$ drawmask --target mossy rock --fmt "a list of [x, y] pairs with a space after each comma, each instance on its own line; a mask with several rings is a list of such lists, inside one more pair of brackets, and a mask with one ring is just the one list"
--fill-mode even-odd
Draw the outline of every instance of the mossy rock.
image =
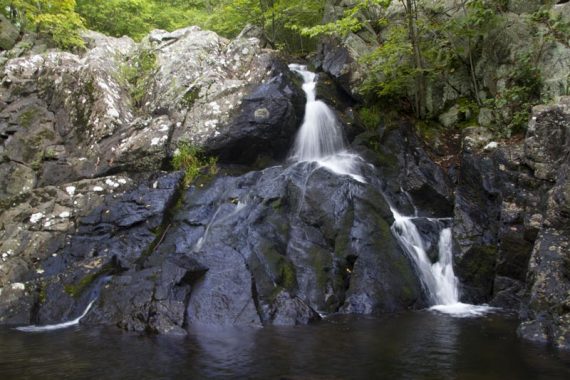
[[467, 252], [463, 256], [456, 264], [456, 271], [461, 283], [465, 289], [466, 296], [472, 298], [470, 301], [483, 302], [487, 300], [491, 297], [496, 270], [496, 266], [498, 255], [497, 246], [491, 245], [489, 246], [474, 246]]

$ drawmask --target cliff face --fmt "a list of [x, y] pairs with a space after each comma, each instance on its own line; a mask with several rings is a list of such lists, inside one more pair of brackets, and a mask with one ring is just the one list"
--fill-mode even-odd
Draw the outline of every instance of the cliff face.
[[[275, 51], [260, 49], [258, 39], [243, 34], [231, 42], [195, 26], [170, 33], [155, 30], [139, 45], [127, 38], [116, 39], [89, 32], [84, 35], [89, 50], [80, 55], [54, 51], [39, 53], [17, 46], [2, 68], [2, 106], [0, 120], [3, 184], [0, 202], [0, 322], [6, 324], [48, 324], [76, 318], [93, 299], [97, 300], [82, 323], [114, 325], [132, 331], [183, 334], [190, 324], [233, 325], [289, 324], [306, 323], [319, 318], [319, 313], [337, 312], [371, 314], [425, 306], [425, 295], [410, 263], [389, 230], [393, 219], [382, 189], [386, 187], [377, 168], [365, 166], [366, 184], [347, 176], [337, 176], [312, 164], [267, 166], [283, 161], [303, 117], [305, 99], [299, 80]], [[220, 172], [205, 174], [186, 190], [181, 173], [164, 173], [175, 150], [183, 142], [219, 158]], [[345, 111], [342, 117], [356, 134], [361, 130], [351, 118], [350, 106], [331, 93], [326, 97]], [[390, 196], [409, 211], [412, 207], [396, 185]], [[423, 169], [410, 165], [417, 172], [442, 172], [433, 165]], [[450, 193], [442, 186], [432, 192], [444, 198]], [[415, 184], [420, 187], [429, 180], [419, 173]]]
[[[540, 73], [544, 80], [540, 85], [540, 99], [548, 99], [568, 94], [568, 77], [570, 73], [570, 48], [564, 38], [556, 39], [556, 33], [549, 35], [553, 26], [531, 22], [534, 13], [542, 6], [552, 5], [551, 10], [553, 16], [561, 16], [566, 21], [570, 15], [570, 6], [567, 2], [537, 1], [504, 1], [498, 27], [483, 31], [470, 41], [459, 36], [452, 37], [439, 47], [441, 55], [450, 53], [443, 50], [452, 48], [459, 64], [449, 64], [449, 69], [426, 81], [425, 98], [427, 116], [447, 127], [456, 125], [463, 120], [457, 114], [463, 98], [492, 99], [514, 85], [512, 76], [531, 48], [535, 49], [532, 60], [532, 69]], [[320, 45], [315, 65], [335, 78], [346, 92], [357, 98], [363, 96], [360, 87], [370, 69], [369, 65], [363, 58], [385, 43], [393, 30], [405, 24], [406, 16], [402, 1], [392, 1], [387, 9], [378, 7], [359, 11], [355, 17], [362, 23], [362, 28], [341, 38], [325, 38]], [[456, 31], [438, 30], [441, 25], [463, 16], [465, 11], [460, 2], [455, 0], [434, 0], [425, 2], [419, 1], [419, 14], [425, 24], [433, 24], [424, 44], [437, 44], [437, 34], [458, 33]], [[326, 3], [324, 21], [329, 22], [339, 18], [355, 3], [338, 0], [331, 0]], [[487, 127], [492, 125], [499, 127], [502, 120], [511, 116], [497, 113], [481, 104], [479, 123]], [[384, 19], [382, 26], [369, 20]], [[477, 89], [473, 85], [473, 77], [477, 77]], [[428, 70], [438, 71], [434, 66]], [[465, 24], [464, 28], [474, 27]]]
[[[320, 75], [318, 96], [338, 110], [352, 149], [371, 165], [363, 165], [366, 184], [321, 170], [312, 164], [290, 165], [284, 159], [303, 117], [305, 98], [297, 79], [277, 52], [261, 48], [257, 39], [244, 34], [231, 42], [195, 26], [170, 33], [155, 30], [138, 45], [127, 38], [113, 39], [89, 31], [84, 36], [89, 49], [81, 55], [53, 51], [45, 52], [25, 38], [11, 50], [0, 53], [0, 186], [0, 324], [54, 323], [76, 317], [98, 293], [99, 297], [83, 323], [116, 325], [127, 330], [182, 334], [189, 324], [244, 325], [307, 323], [331, 312], [372, 314], [426, 306], [426, 297], [412, 267], [389, 230], [393, 220], [388, 203], [404, 213], [412, 213], [416, 204], [422, 217], [443, 217], [453, 221], [455, 265], [465, 302], [486, 302], [521, 312], [520, 336], [568, 348], [569, 328], [570, 145], [570, 100], [564, 97], [551, 105], [535, 107], [525, 139], [494, 141], [486, 128], [472, 127], [462, 131], [458, 163], [445, 171], [432, 160], [433, 154], [408, 123], [381, 126], [364, 132], [353, 112], [356, 84], [364, 72], [354, 59], [348, 63], [342, 60], [366, 45], [368, 34], [340, 49], [330, 40], [323, 49], [322, 67], [330, 76]], [[171, 157], [183, 141], [219, 158], [221, 172], [204, 176], [185, 190], [181, 173], [166, 173]], [[432, 255], [439, 235], [417, 220]]]
[[[73, 276], [63, 281], [55, 281], [60, 290], [91, 275], [121, 271], [123, 267], [113, 258], [120, 250], [122, 258], [141, 255], [152, 243], [167, 212], [178, 195], [182, 175], [162, 177], [161, 170], [168, 167], [173, 153], [183, 141], [208, 154], [215, 154], [222, 161], [250, 164], [262, 156], [267, 161], [284, 158], [303, 116], [305, 98], [299, 83], [276, 52], [262, 49], [257, 38], [242, 35], [231, 42], [212, 33], [193, 27], [173, 32], [154, 31], [139, 45], [128, 38], [114, 39], [89, 31], [84, 36], [88, 49], [80, 55], [56, 51], [46, 51], [42, 44], [27, 36], [11, 50], [1, 51], [0, 140], [0, 300], [3, 323], [17, 322], [52, 321], [74, 312], [77, 306], [71, 294], [79, 296], [90, 281], [84, 281], [78, 289], [67, 287], [67, 296], [52, 314], [36, 314], [40, 300], [51, 299], [51, 282], [41, 278]], [[112, 249], [72, 244], [70, 236], [78, 232], [85, 239], [118, 239]], [[120, 199], [111, 219], [96, 214], [110, 211], [100, 209], [114, 199]], [[78, 264], [73, 260], [75, 256], [89, 259]], [[84, 232], [94, 225], [100, 232]], [[71, 244], [74, 248], [62, 254]], [[57, 265], [46, 263], [61, 260]]]
[[493, 305], [518, 311], [524, 321], [519, 331], [524, 338], [552, 343], [560, 347], [569, 348], [567, 305], [569, 282], [567, 261], [570, 253], [568, 245], [570, 223], [568, 219], [568, 160], [570, 152], [568, 98], [563, 98], [554, 105], [534, 107], [525, 140], [495, 143], [480, 129], [473, 129], [465, 136], [455, 192], [454, 228], [456, 269], [463, 286], [463, 298], [472, 302], [489, 302]]

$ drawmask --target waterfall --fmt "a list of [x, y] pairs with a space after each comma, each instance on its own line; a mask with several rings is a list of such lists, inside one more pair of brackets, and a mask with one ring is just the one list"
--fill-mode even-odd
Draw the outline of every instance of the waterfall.
[[[365, 183], [364, 178], [360, 175], [359, 167], [364, 161], [358, 155], [348, 152], [343, 139], [342, 128], [333, 111], [323, 102], [316, 99], [316, 91], [317, 75], [307, 70], [306, 66], [292, 64], [288, 67], [303, 78], [303, 89], [307, 98], [303, 123], [296, 137], [290, 160], [297, 162], [316, 162], [319, 167], [323, 167], [339, 175], [348, 175], [360, 182]], [[395, 209], [391, 208], [395, 220], [392, 226], [392, 232], [405, 252], [410, 256], [416, 266], [423, 284], [433, 306], [429, 309], [457, 316], [474, 316], [481, 315], [493, 309], [487, 306], [479, 306], [459, 303], [458, 280], [453, 271], [452, 258], [452, 236], [450, 227], [441, 229], [438, 243], [439, 253], [438, 261], [432, 264], [425, 250], [422, 237], [413, 221], [414, 217], [401, 216]], [[440, 223], [437, 219], [427, 219], [431, 223]]]
[[[459, 302], [459, 282], [453, 270], [452, 241], [451, 228], [442, 228], [439, 235], [438, 248], [438, 261], [432, 264], [425, 250], [423, 239], [413, 221], [416, 217], [404, 217], [392, 208], [395, 221], [392, 226], [392, 230], [398, 241], [414, 262], [419, 273], [420, 278], [430, 297], [430, 301], [433, 306], [429, 309], [456, 316], [481, 316], [494, 309], [485, 305], [472, 305]], [[438, 219], [425, 219], [431, 223], [439, 223]]]
[[364, 178], [360, 175], [358, 167], [362, 160], [359, 156], [348, 152], [346, 149], [341, 125], [332, 109], [322, 101], [316, 99], [316, 91], [317, 75], [307, 70], [306, 66], [292, 64], [288, 67], [303, 78], [303, 89], [307, 98], [304, 120], [297, 134], [293, 149], [290, 155], [290, 159], [295, 162], [316, 162], [319, 166], [327, 169], [339, 175], [347, 175], [364, 184]]

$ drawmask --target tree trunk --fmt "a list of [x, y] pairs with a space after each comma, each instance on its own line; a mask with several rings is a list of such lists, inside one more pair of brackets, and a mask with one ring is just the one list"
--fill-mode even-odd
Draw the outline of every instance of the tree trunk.
[[417, 28], [417, 7], [416, 0], [400, 0], [403, 2], [406, 12], [408, 24], [408, 29], [410, 41], [413, 49], [414, 65], [417, 72], [415, 76], [415, 82], [414, 101], [416, 118], [424, 118], [426, 113], [426, 87], [423, 61], [419, 43], [419, 38]]

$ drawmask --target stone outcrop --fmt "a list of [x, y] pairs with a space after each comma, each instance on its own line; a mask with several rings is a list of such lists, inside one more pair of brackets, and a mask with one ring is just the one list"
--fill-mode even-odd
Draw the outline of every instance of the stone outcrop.
[[[54, 323], [76, 316], [98, 292], [97, 301], [83, 323], [114, 325], [132, 331], [145, 331], [169, 334], [183, 334], [187, 325], [287, 325], [305, 323], [319, 319], [320, 315], [338, 312], [366, 314], [375, 314], [425, 306], [426, 302], [412, 264], [398, 245], [390, 230], [392, 215], [381, 191], [382, 186], [375, 169], [367, 166], [363, 175], [368, 183], [360, 183], [348, 176], [337, 176], [310, 163], [278, 166], [236, 177], [222, 175], [205, 187], [193, 186], [185, 192], [178, 192], [179, 174], [159, 175], [123, 194], [108, 194], [91, 212], [76, 219], [74, 230], [62, 227], [63, 236], [46, 236], [45, 250], [49, 255], [37, 258], [35, 273], [24, 272], [18, 279], [28, 279], [23, 286], [8, 285], [0, 296], [3, 323]], [[47, 225], [52, 218], [32, 214], [30, 223]]]
[[521, 336], [530, 340], [548, 342], [563, 348], [569, 348], [567, 299], [570, 282], [567, 275], [568, 247], [568, 158], [570, 153], [568, 98], [563, 98], [553, 106], [535, 106], [524, 141], [501, 144], [490, 141], [490, 136], [481, 129], [472, 128], [466, 132], [455, 194], [454, 229], [456, 270], [461, 282], [464, 299], [471, 302], [489, 302], [494, 305], [519, 311], [524, 321], [519, 330]]
[[[264, 49], [252, 31], [232, 41], [193, 26], [173, 32], [154, 31], [140, 43], [85, 31], [86, 51], [80, 55], [15, 46], [17, 57], [0, 63], [0, 324], [51, 324], [74, 318], [94, 302], [82, 324], [112, 325], [131, 331], [183, 335], [189, 325], [246, 326], [306, 324], [332, 313], [374, 314], [426, 307], [427, 298], [411, 263], [389, 230], [393, 220], [391, 206], [407, 215], [414, 213], [431, 261], [436, 259], [439, 229], [453, 226], [455, 269], [462, 283], [462, 299], [519, 311], [523, 321], [519, 330], [521, 337], [569, 348], [569, 300], [570, 100], [565, 97], [553, 105], [535, 107], [525, 140], [496, 141], [485, 127], [464, 128], [459, 163], [446, 172], [432, 160], [430, 151], [407, 122], [364, 130], [352, 109], [359, 95], [354, 90], [362, 75], [354, 51], [371, 41], [373, 30], [359, 31], [340, 51], [332, 40], [323, 49], [318, 97], [336, 107], [352, 149], [367, 162], [361, 166], [363, 180], [335, 175], [313, 163], [292, 164], [284, 159], [303, 116], [305, 99], [299, 81], [275, 51]], [[199, 178], [187, 189], [181, 173], [166, 173], [173, 153], [184, 142], [220, 159], [221, 170]], [[466, 116], [458, 105], [440, 118], [451, 126]], [[478, 114], [483, 125], [493, 118]], [[437, 225], [426, 220], [441, 217]]]

